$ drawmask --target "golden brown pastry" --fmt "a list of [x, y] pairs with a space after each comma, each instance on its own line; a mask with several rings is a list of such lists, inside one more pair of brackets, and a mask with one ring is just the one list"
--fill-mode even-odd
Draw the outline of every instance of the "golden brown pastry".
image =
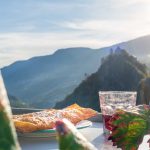
[[13, 119], [15, 126], [17, 130], [17, 131], [22, 132], [31, 132], [39, 130], [50, 129], [56, 128], [55, 127], [55, 121], [60, 119], [65, 118], [72, 122], [74, 124], [75, 124], [81, 121], [89, 118], [96, 115], [97, 113], [97, 112], [89, 108], [85, 108], [78, 106], [80, 105], [74, 104], [72, 105], [67, 107], [61, 110], [51, 109], [46, 109], [42, 111], [19, 115], [13, 115]]

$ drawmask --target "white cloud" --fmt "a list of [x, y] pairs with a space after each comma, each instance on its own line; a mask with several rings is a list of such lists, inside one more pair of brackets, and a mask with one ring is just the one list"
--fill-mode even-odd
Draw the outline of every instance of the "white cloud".
[[60, 26], [67, 29], [66, 32], [50, 32], [44, 33], [40, 32], [34, 33], [29, 32], [27, 33], [0, 33], [0, 63], [1, 67], [9, 64], [15, 61], [29, 58], [35, 56], [51, 54], [56, 50], [60, 48], [73, 47], [79, 47], [83, 46], [84, 47], [99, 48], [104, 46], [108, 46], [116, 43], [132, 39], [143, 35], [150, 34], [150, 20], [146, 19], [142, 19], [142, 15], [134, 16], [134, 19], [124, 20], [93, 20], [81, 21], [63, 22]]
[[102, 46], [100, 45], [106, 45], [112, 42], [113, 41], [99, 41], [98, 39], [92, 38], [82, 38], [82, 33], [78, 33], [74, 32], [72, 33], [24, 33], [6, 33], [0, 34], [0, 67], [7, 65], [17, 60], [27, 59], [34, 56], [44, 55], [51, 54], [56, 50], [60, 48], [73, 47], [78, 47], [83, 46], [87, 47], [98, 48]]
[[[23, 13], [22, 8], [18, 7], [20, 11], [15, 14], [24, 18], [16, 18], [16, 23], [14, 17], [8, 22], [7, 22], [5, 31], [1, 30], [4, 33], [0, 33], [0, 67], [7, 65], [15, 61], [29, 58], [35, 56], [51, 54], [56, 50], [60, 48], [71, 47], [85, 47], [98, 48], [111, 45], [120, 42], [132, 39], [143, 35], [150, 34], [150, 20], [149, 16], [150, 12], [150, 0], [111, 0], [107, 1], [101, 0], [88, 0], [87, 3], [78, 1], [76, 5], [75, 2], [63, 3], [59, 1], [55, 3], [43, 3], [35, 3], [30, 7], [26, 4], [26, 8], [31, 11]], [[11, 28], [10, 32], [6, 33], [7, 29], [7, 24], [11, 24], [10, 28]], [[14, 24], [10, 21], [14, 20]], [[19, 12], [22, 14], [20, 16]], [[16, 32], [21, 31], [23, 32]]]
[[[124, 20], [95, 20], [83, 21], [67, 22], [63, 23], [63, 26], [67, 28], [69, 28], [77, 31], [81, 31], [87, 33], [85, 32], [92, 34], [99, 35], [101, 36], [109, 34], [114, 35], [116, 34], [122, 36], [122, 40], [124, 39], [128, 39], [143, 35], [148, 34], [150, 33], [150, 27], [149, 29], [150, 24], [150, 20], [145, 19], [144, 21], [142, 18], [142, 16], [135, 16], [134, 19]], [[118, 39], [120, 38], [119, 36]]]

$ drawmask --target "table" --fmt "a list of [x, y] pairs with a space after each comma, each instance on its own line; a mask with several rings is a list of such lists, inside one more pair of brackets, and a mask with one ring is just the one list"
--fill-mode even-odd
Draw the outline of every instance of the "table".
[[[82, 129], [80, 129], [80, 132], [91, 142], [99, 149], [97, 150], [120, 150], [115, 147], [112, 147], [112, 143], [111, 142], [106, 140], [103, 134], [103, 127], [102, 123], [99, 123], [93, 122], [93, 125], [90, 127]], [[21, 137], [22, 138], [19, 138], [20, 145], [21, 143], [22, 150], [58, 150], [58, 145], [56, 140], [55, 139], [41, 138], [35, 138], [37, 139], [29, 138], [25, 138]], [[150, 138], [150, 135], [146, 135], [148, 136], [145, 136], [142, 144], [140, 145], [139, 150], [150, 150], [148, 147], [148, 143], [147, 142], [148, 138]]]

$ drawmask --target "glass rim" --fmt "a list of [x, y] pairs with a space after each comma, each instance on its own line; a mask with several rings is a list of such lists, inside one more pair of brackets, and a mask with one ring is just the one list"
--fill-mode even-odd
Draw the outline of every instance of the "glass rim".
[[98, 92], [100, 96], [101, 93], [102, 94], [137, 94], [137, 91], [100, 91]]

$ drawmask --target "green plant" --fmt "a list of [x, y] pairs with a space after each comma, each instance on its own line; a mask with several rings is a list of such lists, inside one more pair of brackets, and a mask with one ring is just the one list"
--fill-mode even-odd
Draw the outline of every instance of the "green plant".
[[[144, 136], [148, 134], [150, 134], [150, 106], [146, 105], [140, 105], [128, 110], [117, 110], [110, 120], [110, 125], [112, 126], [112, 130], [111, 134], [108, 139], [109, 141], [110, 139], [113, 143], [113, 146], [117, 146], [117, 147], [122, 149], [123, 150], [137, 150], [142, 141]], [[150, 142], [150, 139], [147, 141]]]

